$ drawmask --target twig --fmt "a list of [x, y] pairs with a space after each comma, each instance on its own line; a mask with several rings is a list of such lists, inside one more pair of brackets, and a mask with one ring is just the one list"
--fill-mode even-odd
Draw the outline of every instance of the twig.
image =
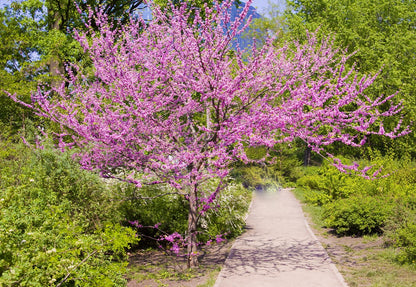
[[[96, 253], [97, 253], [97, 250], [94, 251], [89, 254], [79, 263], [73, 268], [71, 269], [73, 270], [80, 266], [82, 264], [86, 262], [89, 258], [90, 257]], [[67, 275], [55, 286], [57, 287], [61, 286], [69, 277], [71, 275], [71, 271], [67, 273]]]
[[150, 197], [146, 197], [138, 196], [128, 197], [120, 199], [122, 201], [132, 200], [136, 199], [141, 200], [150, 200], [154, 199], [168, 195], [179, 195], [184, 196], [185, 194], [177, 192], [174, 192], [170, 193], [166, 193]]

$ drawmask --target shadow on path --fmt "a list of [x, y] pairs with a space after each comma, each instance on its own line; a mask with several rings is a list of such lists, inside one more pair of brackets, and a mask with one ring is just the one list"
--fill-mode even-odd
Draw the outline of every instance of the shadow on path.
[[224, 266], [217, 279], [215, 287], [241, 286], [276, 286], [283, 287], [287, 286], [306, 287], [316, 286], [329, 287], [343, 287], [347, 286], [325, 251], [319, 242], [310, 230], [306, 222], [300, 205], [291, 192], [286, 190], [271, 193], [257, 193], [254, 198], [247, 221], [247, 231], [235, 241]]

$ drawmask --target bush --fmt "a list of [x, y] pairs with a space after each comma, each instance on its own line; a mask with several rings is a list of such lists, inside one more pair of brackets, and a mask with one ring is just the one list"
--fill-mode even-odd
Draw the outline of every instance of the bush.
[[228, 238], [233, 238], [239, 236], [244, 230], [245, 220], [252, 197], [252, 193], [240, 184], [231, 182], [218, 196], [213, 205], [219, 207], [208, 210], [201, 218], [200, 225], [203, 231], [200, 238], [204, 241], [217, 235], [226, 233]]
[[401, 263], [415, 264], [416, 260], [416, 222], [407, 222], [406, 224], [396, 231], [395, 238], [395, 246], [401, 248], [401, 251], [397, 257], [398, 261]]
[[300, 188], [301, 187], [311, 190], [323, 191], [327, 189], [324, 182], [324, 178], [320, 175], [316, 174], [312, 175], [306, 175], [297, 180], [297, 184]]
[[387, 222], [385, 228], [387, 243], [400, 249], [397, 259], [400, 263], [415, 264], [416, 260], [416, 197], [412, 196], [404, 197], [397, 201], [393, 211], [392, 215]]
[[305, 195], [305, 201], [320, 206], [338, 199], [350, 197], [348, 195], [355, 193], [355, 194], [360, 193], [360, 187], [356, 185], [361, 182], [361, 178], [343, 173], [327, 163], [320, 167], [317, 173], [306, 175], [297, 180], [297, 186], [302, 187], [308, 190]]
[[[143, 226], [154, 226], [159, 223], [159, 230], [170, 234], [176, 232], [184, 234], [187, 229], [188, 211], [188, 202], [182, 195], [174, 194], [168, 194], [175, 192], [170, 186], [145, 186], [139, 189], [134, 184], [121, 183], [123, 184], [117, 184], [119, 199], [122, 199], [121, 209], [124, 219], [128, 222], [136, 221]], [[145, 245], [153, 247], [160, 244], [155, 240], [161, 234], [157, 229], [151, 228], [141, 228], [139, 232], [142, 236], [141, 246]]]
[[271, 187], [275, 187], [278, 184], [281, 177], [279, 171], [269, 168], [263, 166], [251, 165], [245, 166], [239, 166], [235, 168], [232, 172], [231, 176], [241, 183], [245, 188], [253, 190], [264, 190]]
[[[146, 228], [140, 228], [139, 233], [142, 237], [141, 245], [142, 247], [144, 242], [150, 246], [155, 246], [161, 244], [156, 239], [165, 232], [169, 234], [176, 232], [183, 234], [187, 231], [188, 217], [188, 202], [183, 196], [169, 193], [174, 193], [173, 189], [167, 186], [161, 186], [143, 187], [138, 190], [135, 186], [127, 184], [119, 185], [119, 193], [123, 195], [126, 199], [122, 205], [123, 213], [127, 221], [135, 221]], [[236, 237], [242, 233], [245, 223], [245, 217], [251, 201], [251, 193], [239, 183], [235, 183], [230, 179], [227, 187], [219, 193], [216, 199], [212, 204], [213, 208], [204, 213], [200, 218], [198, 227], [199, 231], [198, 236], [199, 240], [204, 241], [221, 234], [227, 234], [228, 238]], [[207, 194], [216, 189], [218, 181], [213, 179], [206, 182], [200, 186], [201, 191], [205, 191]], [[158, 229], [151, 228], [158, 223]], [[168, 193], [168, 195], [158, 197], [156, 196]]]
[[323, 206], [323, 217], [327, 226], [334, 229], [337, 234], [344, 235], [356, 235], [361, 236], [366, 234], [381, 233], [387, 219], [391, 215], [392, 209], [392, 203], [387, 200], [366, 196], [356, 196], [338, 200]]
[[0, 286], [53, 286], [61, 282], [63, 286], [123, 286], [127, 283], [123, 277], [126, 265], [125, 250], [132, 243], [137, 241], [133, 230], [120, 225], [118, 213], [106, 187], [98, 176], [79, 169], [68, 154], [62, 154], [47, 147], [43, 150], [32, 151], [23, 146], [2, 142], [0, 158]]

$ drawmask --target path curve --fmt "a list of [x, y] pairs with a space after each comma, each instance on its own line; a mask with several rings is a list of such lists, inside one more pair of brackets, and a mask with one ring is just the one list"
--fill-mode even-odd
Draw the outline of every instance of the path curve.
[[246, 232], [235, 241], [228, 257], [213, 287], [258, 287], [267, 287], [271, 286], [286, 287], [348, 287], [340, 273], [330, 259], [328, 255], [307, 224], [300, 204], [289, 189], [282, 189], [276, 192], [257, 192], [254, 196], [247, 220]]

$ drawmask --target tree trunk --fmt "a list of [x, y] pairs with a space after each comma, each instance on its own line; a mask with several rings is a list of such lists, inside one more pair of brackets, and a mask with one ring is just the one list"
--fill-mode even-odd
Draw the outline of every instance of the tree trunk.
[[309, 166], [311, 161], [311, 151], [312, 151], [311, 147], [306, 147], [304, 154], [304, 166]]
[[[59, 53], [58, 51], [54, 51], [52, 55], [50, 55], [49, 64], [49, 70], [51, 78], [51, 87], [54, 88], [58, 88], [62, 82], [62, 78], [61, 78], [64, 72], [64, 69], [60, 59], [59, 58]], [[59, 31], [62, 27], [61, 26], [61, 20], [60, 16], [59, 11], [57, 11], [49, 10], [49, 13], [52, 17], [52, 22], [50, 25], [50, 29]]]
[[196, 235], [197, 227], [198, 214], [197, 207], [197, 185], [193, 185], [191, 189], [189, 196], [189, 207], [188, 224], [188, 228], [187, 253], [188, 259], [187, 264], [189, 268], [198, 267], [197, 250], [197, 233]]

